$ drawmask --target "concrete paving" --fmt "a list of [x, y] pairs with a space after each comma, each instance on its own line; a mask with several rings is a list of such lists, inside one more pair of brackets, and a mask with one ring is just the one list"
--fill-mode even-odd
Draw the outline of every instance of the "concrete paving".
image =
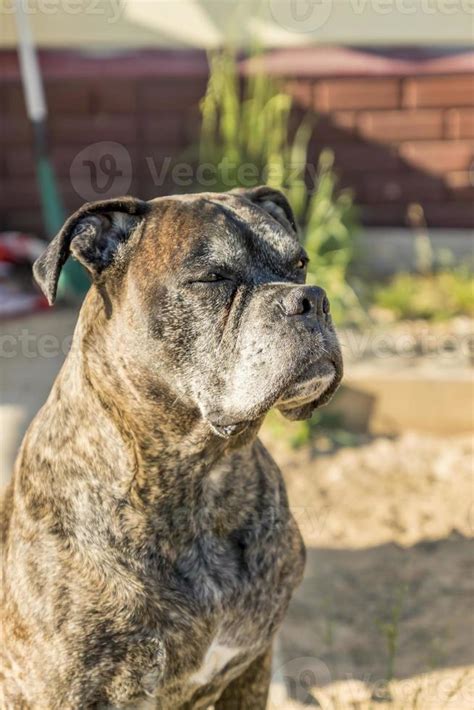
[[77, 316], [76, 310], [59, 308], [30, 316], [9, 320], [1, 324], [0, 333], [0, 388], [1, 392], [0, 409], [0, 484], [4, 485], [10, 479], [16, 454], [24, 434], [31, 420], [47, 398], [52, 384], [63, 362], [71, 340]]

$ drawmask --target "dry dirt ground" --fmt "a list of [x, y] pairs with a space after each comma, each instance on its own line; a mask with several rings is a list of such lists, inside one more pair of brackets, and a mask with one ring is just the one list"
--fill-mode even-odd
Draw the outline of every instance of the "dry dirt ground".
[[426, 710], [474, 708], [474, 680], [473, 550], [471, 540], [474, 524], [473, 479], [473, 439], [469, 436], [446, 438], [407, 433], [396, 439], [379, 438], [326, 455], [308, 448], [292, 451], [267, 428], [262, 436], [283, 470], [287, 482], [291, 506], [303, 532], [308, 551], [305, 579], [294, 599], [280, 637], [271, 710], [288, 710], [310, 706], [334, 710], [366, 710], [379, 707]]

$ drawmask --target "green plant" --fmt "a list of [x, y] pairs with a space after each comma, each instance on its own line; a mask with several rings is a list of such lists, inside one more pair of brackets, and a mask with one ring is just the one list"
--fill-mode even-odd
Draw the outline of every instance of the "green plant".
[[[286, 192], [297, 218], [303, 226], [304, 242], [311, 260], [308, 281], [320, 284], [328, 290], [333, 304], [333, 312], [335, 323], [359, 322], [365, 318], [357, 296], [348, 281], [348, 271], [354, 255], [354, 239], [357, 228], [357, 220], [351, 194], [347, 191], [339, 191], [333, 167], [334, 157], [330, 150], [323, 151], [319, 159], [317, 179], [313, 191], [309, 191], [305, 180], [308, 143], [316, 123], [310, 116], [303, 119], [290, 138], [290, 122], [292, 98], [260, 71], [253, 71], [240, 82], [235, 56], [230, 52], [219, 52], [210, 56], [211, 71], [206, 94], [201, 104], [202, 128], [199, 150], [199, 162], [213, 165], [216, 176], [215, 190], [228, 189], [240, 185], [250, 187], [264, 182]], [[258, 55], [253, 60], [258, 65]]]
[[345, 428], [339, 414], [326, 410], [315, 412], [310, 420], [291, 422], [284, 420], [282, 416], [276, 412], [270, 412], [265, 421], [265, 426], [276, 440], [285, 439], [291, 448], [296, 449], [309, 445], [313, 446], [315, 450], [321, 451], [325, 453], [339, 448], [355, 446], [361, 438]]
[[408, 590], [406, 585], [401, 585], [396, 592], [396, 598], [389, 611], [388, 618], [378, 620], [377, 625], [386, 643], [387, 655], [387, 662], [385, 678], [382, 687], [378, 689], [376, 694], [372, 699], [386, 701], [391, 699], [389, 684], [394, 679], [395, 661], [398, 650], [400, 623], [401, 616], [406, 596]]
[[416, 203], [409, 206], [408, 217], [413, 234], [414, 264], [417, 272], [413, 274], [404, 272], [396, 274], [388, 284], [379, 285], [372, 289], [372, 303], [380, 308], [391, 311], [397, 319], [422, 319], [434, 321], [445, 320], [458, 315], [474, 316], [474, 285], [472, 277], [472, 264], [467, 264], [462, 268], [453, 268], [453, 256], [448, 249], [433, 249], [422, 206]]
[[358, 297], [350, 283], [348, 277], [351, 264], [355, 255], [356, 247], [357, 217], [350, 191], [337, 191], [337, 178], [333, 170], [334, 156], [330, 150], [324, 150], [319, 159], [317, 186], [308, 205], [305, 235], [305, 246], [310, 258], [308, 277], [308, 282], [320, 284], [330, 295], [333, 318], [336, 324], [361, 323], [367, 319]]
[[[228, 189], [238, 186], [251, 187], [265, 182], [276, 188], [287, 188], [296, 202], [304, 203], [302, 175], [304, 171], [307, 141], [310, 135], [308, 122], [303, 121], [291, 142], [289, 139], [289, 122], [292, 99], [260, 71], [252, 71], [241, 83], [235, 56], [232, 52], [222, 51], [210, 55], [210, 75], [206, 93], [201, 103], [202, 125], [199, 152], [200, 162], [210, 164], [214, 167], [216, 177], [215, 190]], [[295, 169], [295, 161], [300, 158], [299, 168]]]
[[424, 319], [434, 321], [445, 320], [458, 315], [474, 316], [474, 286], [472, 276], [467, 269], [454, 269], [449, 271], [427, 274], [415, 274], [401, 273], [396, 275], [389, 284], [376, 287], [374, 291], [373, 300], [374, 304], [381, 308], [391, 311], [399, 319]]

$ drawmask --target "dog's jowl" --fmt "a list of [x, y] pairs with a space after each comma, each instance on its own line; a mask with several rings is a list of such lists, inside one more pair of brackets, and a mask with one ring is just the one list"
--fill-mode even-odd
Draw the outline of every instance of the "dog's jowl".
[[80, 313], [72, 348], [47, 400], [26, 433], [3, 505], [3, 706], [7, 708], [67, 709], [72, 708], [202, 708], [263, 710], [271, 675], [271, 645], [294, 589], [303, 576], [304, 552], [301, 536], [290, 513], [282, 475], [256, 436], [264, 415], [274, 406], [290, 419], [304, 418], [330, 398], [342, 376], [341, 356], [324, 290], [304, 285], [307, 257], [299, 242], [291, 209], [282, 193], [263, 187], [252, 190], [163, 198], [145, 202], [130, 197], [87, 204], [70, 218], [35, 265], [35, 277], [52, 304], [62, 266], [71, 254], [89, 271], [93, 283]]

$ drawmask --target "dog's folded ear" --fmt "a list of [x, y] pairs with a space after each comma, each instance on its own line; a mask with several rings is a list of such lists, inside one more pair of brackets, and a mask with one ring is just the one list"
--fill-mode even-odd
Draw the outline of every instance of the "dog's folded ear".
[[265, 210], [281, 224], [288, 229], [297, 232], [297, 227], [295, 218], [291, 207], [285, 195], [277, 189], [264, 185], [249, 189], [243, 188], [237, 188], [231, 191], [235, 194], [238, 194]]
[[47, 298], [50, 305], [54, 303], [58, 282], [62, 267], [71, 253], [82, 263], [93, 277], [100, 275], [104, 269], [112, 263], [121, 244], [127, 241], [131, 233], [149, 209], [146, 202], [128, 196], [85, 204], [68, 219], [61, 230], [52, 240], [45, 251], [36, 261], [33, 266], [33, 272], [36, 281]]

